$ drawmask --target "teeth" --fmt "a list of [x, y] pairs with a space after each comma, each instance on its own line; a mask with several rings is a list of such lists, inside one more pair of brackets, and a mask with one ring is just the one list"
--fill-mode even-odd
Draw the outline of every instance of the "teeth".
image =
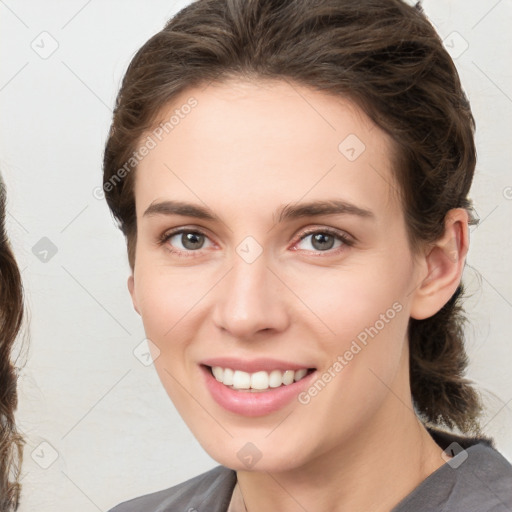
[[291, 370], [286, 370], [283, 375], [283, 376], [282, 380], [284, 385], [289, 385], [293, 383], [294, 382], [294, 378], [295, 372]]
[[274, 370], [270, 372], [260, 371], [251, 374], [243, 371], [220, 367], [216, 366], [211, 368], [212, 373], [216, 380], [234, 389], [243, 390], [266, 390], [270, 388], [276, 388], [282, 385], [289, 385], [300, 380], [305, 377], [308, 372], [308, 369], [292, 370], [287, 370], [283, 372], [279, 370]]
[[245, 372], [239, 371], [238, 370], [234, 372], [233, 380], [233, 384], [232, 384], [235, 389], [249, 389], [251, 386], [251, 375]]
[[294, 380], [297, 381], [301, 380], [307, 373], [307, 369], [301, 369], [297, 371], [295, 371], [295, 373]]
[[226, 385], [233, 385], [233, 383], [234, 371], [228, 368], [225, 368], [223, 372], [222, 382]]
[[223, 382], [223, 374], [224, 372], [222, 368], [220, 367], [212, 367], [212, 371], [213, 375], [219, 382]]
[[[259, 371], [250, 375], [250, 387], [253, 389], [263, 390], [269, 388], [269, 376], [267, 372], [263, 371]], [[250, 374], [245, 374], [248, 375]]]
[[275, 388], [280, 386], [283, 384], [282, 381], [282, 375], [281, 371], [277, 370], [274, 370], [270, 373], [269, 378], [269, 385], [271, 388]]

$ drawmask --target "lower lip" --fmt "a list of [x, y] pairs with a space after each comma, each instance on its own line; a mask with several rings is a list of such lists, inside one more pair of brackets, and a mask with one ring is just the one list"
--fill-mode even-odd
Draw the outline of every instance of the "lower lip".
[[271, 388], [265, 391], [252, 392], [248, 390], [239, 391], [226, 386], [215, 379], [211, 372], [210, 368], [201, 365], [201, 369], [205, 377], [206, 385], [215, 401], [226, 410], [244, 416], [251, 417], [262, 416], [277, 411], [289, 403], [298, 396], [299, 393], [308, 386], [316, 371], [311, 372], [302, 379], [289, 385], [283, 385], [277, 388]]

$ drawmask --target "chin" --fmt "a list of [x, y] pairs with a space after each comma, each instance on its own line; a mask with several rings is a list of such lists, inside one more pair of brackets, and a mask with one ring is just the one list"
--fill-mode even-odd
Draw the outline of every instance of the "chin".
[[263, 437], [254, 438], [252, 442], [248, 436], [234, 437], [221, 443], [218, 439], [203, 439], [197, 438], [204, 450], [216, 461], [220, 464], [236, 471], [266, 472], [275, 473], [284, 472], [293, 470], [305, 464], [307, 456], [303, 446], [298, 457], [297, 443], [293, 442], [288, 446], [284, 446], [280, 440], [277, 447], [276, 441]]

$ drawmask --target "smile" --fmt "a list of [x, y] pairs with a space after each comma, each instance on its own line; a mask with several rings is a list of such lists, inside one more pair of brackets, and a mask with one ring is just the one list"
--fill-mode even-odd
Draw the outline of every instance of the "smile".
[[267, 359], [263, 360], [251, 361], [229, 358], [217, 358], [202, 362], [199, 366], [204, 378], [204, 383], [214, 401], [225, 410], [238, 415], [249, 417], [263, 416], [275, 412], [297, 400], [298, 395], [311, 384], [317, 373], [316, 368], [308, 368], [299, 364]]
[[276, 369], [269, 372], [265, 371], [259, 371], [252, 373], [239, 370], [234, 370], [230, 368], [223, 368], [219, 366], [209, 367], [212, 374], [217, 381], [232, 389], [240, 391], [260, 392], [273, 388], [278, 388], [282, 386], [287, 386], [304, 378], [310, 372], [315, 370], [303, 368], [296, 370], [283, 370]]

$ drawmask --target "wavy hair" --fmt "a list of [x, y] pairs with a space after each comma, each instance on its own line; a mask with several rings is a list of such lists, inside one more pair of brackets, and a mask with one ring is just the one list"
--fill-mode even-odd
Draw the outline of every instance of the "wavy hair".
[[18, 506], [21, 487], [19, 481], [22, 453], [23, 440], [17, 429], [14, 416], [17, 405], [17, 374], [11, 358], [12, 348], [22, 325], [23, 315], [23, 291], [20, 273], [7, 238], [5, 224], [5, 187], [0, 177], [0, 512], [9, 512], [17, 510]]

